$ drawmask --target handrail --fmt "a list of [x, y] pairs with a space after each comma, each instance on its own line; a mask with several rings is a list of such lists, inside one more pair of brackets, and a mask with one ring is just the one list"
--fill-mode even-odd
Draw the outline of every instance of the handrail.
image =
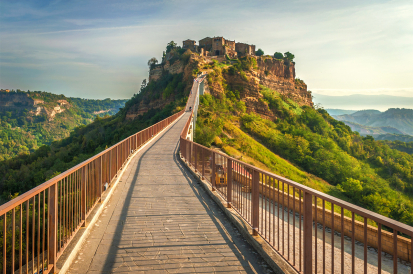
[[[364, 269], [367, 273], [367, 245], [378, 249], [377, 258], [377, 268], [380, 274], [382, 266], [382, 251], [393, 255], [393, 272], [397, 273], [398, 266], [397, 258], [412, 263], [413, 259], [413, 249], [411, 240], [413, 236], [413, 227], [321, 192], [270, 172], [261, 169], [196, 143], [186, 138], [194, 112], [193, 109], [180, 136], [180, 153], [184, 161], [209, 183], [213, 191], [217, 190], [221, 197], [227, 201], [229, 207], [233, 207], [252, 227], [254, 235], [260, 235], [292, 265], [297, 271], [307, 273], [317, 272], [321, 267], [325, 270], [325, 229], [328, 228], [340, 233], [341, 247], [340, 257], [334, 257], [334, 248], [331, 248], [331, 273], [339, 272], [344, 273], [350, 272], [346, 265], [350, 265], [353, 272], [357, 269]], [[351, 262], [345, 263], [344, 236], [350, 237], [352, 247]], [[317, 250], [318, 243], [314, 241], [312, 234], [317, 236], [318, 225], [323, 227], [323, 236], [322, 257]], [[355, 240], [364, 243], [364, 258], [356, 260], [355, 251]], [[284, 235], [284, 225], [290, 230], [290, 211], [293, 211], [293, 245], [289, 233]], [[299, 236], [295, 231], [295, 215], [299, 213]], [[377, 228], [367, 225], [368, 218], [378, 224]], [[398, 232], [409, 235], [411, 239], [397, 236]], [[392, 233], [382, 230], [383, 226], [393, 229]], [[282, 217], [275, 216], [275, 210], [282, 211]], [[284, 218], [284, 210], [288, 210], [288, 222]], [[217, 169], [221, 169], [221, 173], [226, 173], [219, 179]], [[332, 210], [325, 209], [326, 202], [330, 203]], [[335, 207], [341, 207], [341, 214], [334, 211]], [[355, 221], [356, 213], [364, 222]], [[288, 251], [284, 249], [285, 236], [287, 240]], [[330, 233], [331, 241], [334, 244], [334, 233]], [[349, 212], [351, 218], [344, 216], [345, 210]], [[296, 263], [296, 248], [300, 251]], [[274, 208], [267, 211], [269, 204]], [[278, 228], [274, 226], [277, 218]], [[294, 240], [299, 237], [299, 244]], [[289, 251], [292, 244], [294, 251]], [[317, 261], [313, 268], [313, 260]], [[280, 230], [280, 221], [283, 229]], [[313, 254], [313, 245], [316, 246]]]
[[0, 259], [0, 269], [5, 273], [13, 272], [17, 269], [35, 272], [52, 273], [56, 271], [55, 265], [58, 259], [81, 227], [87, 225], [86, 218], [101, 200], [102, 196], [124, 166], [133, 153], [149, 141], [160, 132], [185, 113], [185, 109], [153, 125], [130, 136], [75, 166], [10, 201], [0, 206], [0, 235], [3, 255]]

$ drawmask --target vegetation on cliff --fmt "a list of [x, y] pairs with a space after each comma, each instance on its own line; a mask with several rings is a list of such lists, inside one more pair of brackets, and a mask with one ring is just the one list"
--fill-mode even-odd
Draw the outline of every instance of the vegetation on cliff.
[[[11, 100], [7, 105], [0, 107], [0, 161], [6, 160], [21, 154], [30, 154], [43, 145], [48, 145], [55, 141], [69, 136], [70, 131], [79, 126], [91, 123], [96, 116], [112, 115], [118, 112], [123, 107], [126, 100], [113, 100], [109, 99], [101, 100], [94, 100], [75, 98], [68, 98], [63, 95], [57, 95], [48, 92], [24, 92], [3, 94], [4, 105], [7, 99]], [[17, 95], [27, 95], [29, 98], [37, 101], [36, 105], [28, 106], [21, 106], [20, 97], [18, 98], [17, 102], [13, 102], [13, 98]], [[58, 107], [59, 112], [55, 113], [55, 107]]]
[[[69, 137], [54, 142], [50, 145], [44, 145], [30, 154], [20, 154], [19, 156], [6, 160], [0, 162], [0, 204], [1, 204], [23, 193], [83, 161], [100, 152], [123, 139], [179, 111], [185, 105], [189, 90], [180, 86], [182, 75], [178, 75], [172, 76], [166, 72], [159, 81], [151, 83], [141, 90], [139, 94], [134, 95], [116, 115], [101, 117], [97, 116], [91, 125], [82, 125], [76, 128], [71, 132]], [[172, 87], [173, 91], [176, 96], [176, 100], [174, 100], [162, 108], [150, 108], [145, 114], [138, 115], [134, 120], [126, 119], [126, 115], [130, 109], [146, 100], [153, 100], [162, 96], [165, 90]]]
[[208, 76], [210, 86], [222, 88], [223, 92], [201, 97], [196, 130], [196, 141], [206, 146], [218, 146], [226, 153], [261, 167], [301, 183], [410, 225], [413, 225], [413, 174], [413, 156], [390, 147], [384, 142], [375, 141], [372, 137], [362, 137], [343, 123], [332, 118], [325, 110], [297, 104], [294, 100], [273, 90], [261, 86], [258, 91], [260, 95], [257, 99], [268, 108], [267, 113], [273, 113], [275, 117], [265, 119], [260, 115], [246, 110], [251, 108], [238, 98], [244, 96], [239, 90], [235, 90], [228, 84], [226, 75], [231, 68], [221, 70], [215, 69], [213, 74]]

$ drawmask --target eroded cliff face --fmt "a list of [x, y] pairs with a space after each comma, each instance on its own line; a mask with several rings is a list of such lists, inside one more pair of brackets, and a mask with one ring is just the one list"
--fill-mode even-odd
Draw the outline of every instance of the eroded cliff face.
[[24, 93], [16, 93], [12, 92], [6, 93], [1, 92], [0, 95], [0, 108], [2, 109], [15, 108], [27, 108], [34, 107], [35, 105], [35, 101], [26, 94]]
[[311, 92], [307, 92], [307, 85], [301, 80], [295, 78], [295, 67], [294, 63], [284, 60], [280, 60], [269, 57], [250, 57], [255, 59], [256, 65], [247, 70], [241, 72], [230, 68], [234, 63], [234, 61], [217, 60], [226, 65], [221, 65], [218, 70], [212, 60], [207, 58], [202, 59], [200, 63], [200, 69], [204, 68], [209, 75], [208, 82], [212, 94], [217, 97], [228, 91], [239, 94], [240, 99], [245, 103], [248, 112], [254, 112], [267, 119], [276, 119], [276, 117], [269, 108], [266, 102], [262, 100], [263, 96], [260, 91], [265, 87], [271, 89], [301, 105], [313, 106]]
[[[266, 102], [262, 100], [263, 96], [260, 91], [265, 87], [271, 89], [301, 105], [313, 106], [311, 92], [307, 91], [307, 85], [301, 80], [295, 78], [295, 64], [287, 60], [283, 60], [267, 57], [250, 56], [249, 58], [254, 58], [256, 65], [243, 72], [235, 71], [235, 72], [230, 69], [237, 61], [226, 60], [224, 56], [219, 56], [215, 58], [200, 56], [192, 52], [187, 63], [180, 59], [171, 61], [167, 60], [164, 64], [154, 66], [150, 71], [149, 76], [150, 81], [158, 81], [165, 73], [174, 74], [183, 73], [183, 78], [188, 90], [192, 85], [194, 69], [209, 74], [208, 81], [209, 92], [217, 98], [229, 90], [235, 93], [239, 94], [239, 98], [245, 103], [248, 112], [254, 112], [268, 119], [275, 119], [277, 118], [269, 108]], [[144, 101], [129, 110], [127, 117], [131, 119], [146, 112], [152, 108], [160, 108], [171, 102], [171, 100], [159, 99], [155, 99], [145, 103]]]
[[307, 89], [307, 85], [302, 81], [295, 78], [295, 64], [291, 62], [272, 58], [264, 57], [257, 57], [257, 64], [258, 68], [251, 73], [259, 83], [259, 84], [276, 91], [283, 95], [284, 95], [298, 103], [300, 105], [304, 105], [313, 106], [311, 93]]
[[[182, 59], [175, 60], [166, 60], [166, 62], [162, 64], [157, 65], [150, 69], [149, 76], [149, 83], [159, 81], [166, 74], [176, 75], [182, 73], [183, 75], [182, 81], [185, 86], [185, 90], [188, 94], [192, 84], [193, 79], [192, 75], [193, 69], [196, 68], [199, 62], [198, 58], [196, 54], [191, 54], [186, 63]], [[126, 119], [133, 119], [147, 112], [151, 109], [157, 109], [162, 108], [175, 100], [173, 93], [171, 97], [165, 98], [161, 96], [158, 98], [150, 98], [150, 100], [143, 100], [129, 109], [126, 115]], [[155, 92], [162, 92], [163, 90]]]
[[17, 110], [19, 111], [24, 110], [28, 110], [28, 115], [31, 116], [46, 115], [48, 121], [52, 121], [57, 113], [61, 113], [70, 108], [70, 104], [65, 100], [58, 100], [54, 102], [50, 102], [46, 104], [43, 100], [38, 99], [30, 97], [30, 94], [25, 93], [8, 92], [10, 93], [0, 93], [0, 110]]

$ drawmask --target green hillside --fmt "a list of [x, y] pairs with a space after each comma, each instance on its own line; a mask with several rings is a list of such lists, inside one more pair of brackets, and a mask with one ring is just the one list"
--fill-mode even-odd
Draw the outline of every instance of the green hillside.
[[[77, 127], [71, 132], [69, 137], [53, 142], [49, 145], [44, 145], [30, 153], [21, 153], [16, 157], [6, 160], [0, 161], [0, 204], [1, 204], [23, 193], [81, 162], [85, 160], [125, 138], [181, 110], [185, 104], [190, 89], [184, 88], [177, 88], [178, 83], [175, 85], [167, 85], [173, 82], [175, 78], [182, 77], [182, 74], [172, 77], [168, 74], [164, 74], [159, 81], [149, 85], [138, 94], [126, 102], [125, 107], [116, 114], [112, 116], [96, 117], [93, 122], [87, 125], [82, 125]], [[168, 87], [173, 91], [172, 102], [160, 109], [151, 108], [145, 113], [132, 120], [126, 118], [126, 115], [129, 110], [144, 101], [149, 101], [154, 97], [158, 97]]]
[[30, 154], [43, 145], [48, 145], [57, 140], [67, 137], [74, 128], [91, 123], [96, 116], [112, 115], [118, 112], [120, 108], [124, 106], [126, 100], [113, 100], [109, 99], [101, 100], [92, 100], [76, 98], [70, 98], [60, 95], [44, 92], [20, 92], [2, 93], [2, 104], [0, 104], [0, 161], [6, 160], [21, 154]]
[[362, 137], [343, 123], [334, 119], [324, 109], [316, 109], [306, 106], [301, 107], [291, 100], [273, 90], [261, 87], [262, 99], [277, 118], [273, 120], [267, 120], [256, 114], [246, 112], [245, 104], [233, 96], [234, 92], [224, 83], [228, 73], [224, 69], [219, 76], [208, 77], [209, 82], [221, 80], [226, 89], [219, 99], [211, 95], [201, 97], [196, 130], [196, 141], [206, 146], [217, 146], [230, 155], [272, 171], [283, 176], [366, 208], [413, 226], [413, 156], [389, 147], [386, 143], [376, 141], [371, 137]]

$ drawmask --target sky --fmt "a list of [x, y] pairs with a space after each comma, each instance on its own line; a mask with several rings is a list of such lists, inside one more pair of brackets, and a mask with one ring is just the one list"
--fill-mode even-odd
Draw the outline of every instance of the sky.
[[152, 0], [148, 1], [57, 1], [16, 1], [0, 0], [0, 88], [28, 90], [40, 90], [73, 97], [92, 98], [129, 98], [138, 91], [142, 80], [148, 77], [147, 61], [152, 57], [160, 59], [167, 43], [172, 40], [181, 45], [184, 39], [199, 40], [208, 36], [223, 36], [228, 39], [254, 44], [268, 54], [290, 51], [296, 56], [296, 75], [307, 83], [308, 89], [318, 94], [333, 96], [357, 94], [413, 97], [413, 0], [383, 1], [348, 0], [344, 1], [319, 0], [279, 1], [184, 1], [173, 0], [165, 1]]

